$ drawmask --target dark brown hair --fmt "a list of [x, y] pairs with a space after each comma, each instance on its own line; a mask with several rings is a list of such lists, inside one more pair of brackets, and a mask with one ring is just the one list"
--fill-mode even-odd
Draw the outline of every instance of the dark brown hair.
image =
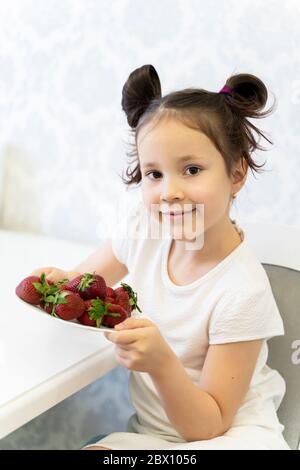
[[234, 166], [241, 161], [242, 169], [246, 172], [250, 166], [252, 171], [260, 171], [265, 162], [261, 165], [256, 164], [250, 154], [256, 150], [267, 150], [260, 146], [253, 132], [273, 144], [248, 118], [260, 118], [268, 116], [273, 111], [276, 99], [270, 109], [262, 111], [267, 101], [268, 93], [266, 86], [259, 78], [250, 74], [238, 74], [230, 76], [225, 84], [233, 90], [231, 95], [194, 88], [188, 88], [170, 93], [162, 97], [160, 79], [154, 67], [148, 64], [134, 70], [129, 76], [122, 90], [122, 107], [127, 117], [127, 121], [130, 127], [130, 133], [134, 138], [134, 143], [127, 143], [132, 149], [126, 153], [129, 158], [129, 165], [135, 163], [134, 169], [127, 167], [126, 172], [128, 179], [121, 177], [125, 185], [139, 184], [142, 178], [137, 148], [137, 136], [140, 129], [151, 121], [157, 124], [162, 117], [173, 117], [179, 120], [187, 126], [203, 133], [211, 140], [224, 159], [228, 176], [232, 174]]

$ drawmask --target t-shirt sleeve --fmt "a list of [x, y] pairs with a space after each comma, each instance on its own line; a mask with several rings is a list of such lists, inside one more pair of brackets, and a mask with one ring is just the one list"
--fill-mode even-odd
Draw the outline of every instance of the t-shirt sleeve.
[[283, 322], [271, 289], [267, 287], [250, 292], [242, 291], [229, 291], [225, 293], [216, 305], [210, 318], [209, 327], [209, 344], [218, 344], [259, 339], [269, 339], [274, 336], [279, 336], [284, 335], [284, 329]]
[[130, 254], [133, 248], [138, 237], [138, 230], [139, 224], [141, 217], [142, 207], [140, 203], [136, 203], [122, 214], [118, 213], [118, 224], [116, 229], [111, 235], [112, 250], [116, 258], [129, 269], [129, 262]]
[[118, 261], [127, 266], [128, 260], [129, 240], [127, 232], [129, 221], [129, 217], [125, 214], [123, 218], [119, 223], [116, 231], [112, 234], [111, 238], [112, 248], [114, 254]]
[[115, 256], [119, 262], [127, 266], [126, 260], [127, 260], [128, 247], [128, 243], [126, 243], [126, 239], [112, 237], [111, 239], [112, 245], [112, 249]]

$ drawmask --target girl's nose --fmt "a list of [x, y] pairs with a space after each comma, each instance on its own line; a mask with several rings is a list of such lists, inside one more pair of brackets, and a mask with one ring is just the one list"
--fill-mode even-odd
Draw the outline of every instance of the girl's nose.
[[183, 200], [184, 198], [184, 193], [181, 188], [176, 182], [169, 180], [170, 181], [166, 181], [162, 188], [160, 199], [164, 201], [170, 202], [176, 200]]

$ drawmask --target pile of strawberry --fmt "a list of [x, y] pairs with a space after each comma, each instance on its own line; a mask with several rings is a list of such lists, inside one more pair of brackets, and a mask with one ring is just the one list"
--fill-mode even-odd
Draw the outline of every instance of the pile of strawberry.
[[94, 273], [86, 273], [78, 276], [71, 280], [64, 279], [55, 283], [46, 279], [45, 273], [42, 273], [40, 277], [36, 276], [31, 276], [27, 277], [16, 287], [15, 291], [16, 295], [24, 301], [44, 310], [48, 313], [56, 317], [66, 320], [76, 320], [85, 325], [98, 327], [103, 326], [112, 328], [117, 324], [122, 322], [127, 318], [131, 316], [131, 312], [136, 308], [140, 313], [141, 311], [137, 304], [137, 295], [127, 283], [121, 283], [121, 287], [114, 289], [106, 285], [104, 278]]

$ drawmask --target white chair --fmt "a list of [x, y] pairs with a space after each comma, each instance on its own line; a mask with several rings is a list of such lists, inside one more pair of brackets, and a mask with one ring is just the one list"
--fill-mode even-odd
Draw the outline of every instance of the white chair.
[[241, 226], [247, 234], [249, 244], [260, 260], [268, 276], [274, 296], [283, 319], [285, 330], [285, 336], [275, 337], [268, 341], [269, 350], [268, 365], [278, 371], [286, 381], [286, 394], [278, 411], [280, 422], [285, 426], [284, 435], [291, 449], [298, 450], [300, 442], [300, 405], [299, 401], [300, 391], [300, 251], [299, 247], [300, 239], [300, 229], [288, 225], [257, 223], [240, 223]]

